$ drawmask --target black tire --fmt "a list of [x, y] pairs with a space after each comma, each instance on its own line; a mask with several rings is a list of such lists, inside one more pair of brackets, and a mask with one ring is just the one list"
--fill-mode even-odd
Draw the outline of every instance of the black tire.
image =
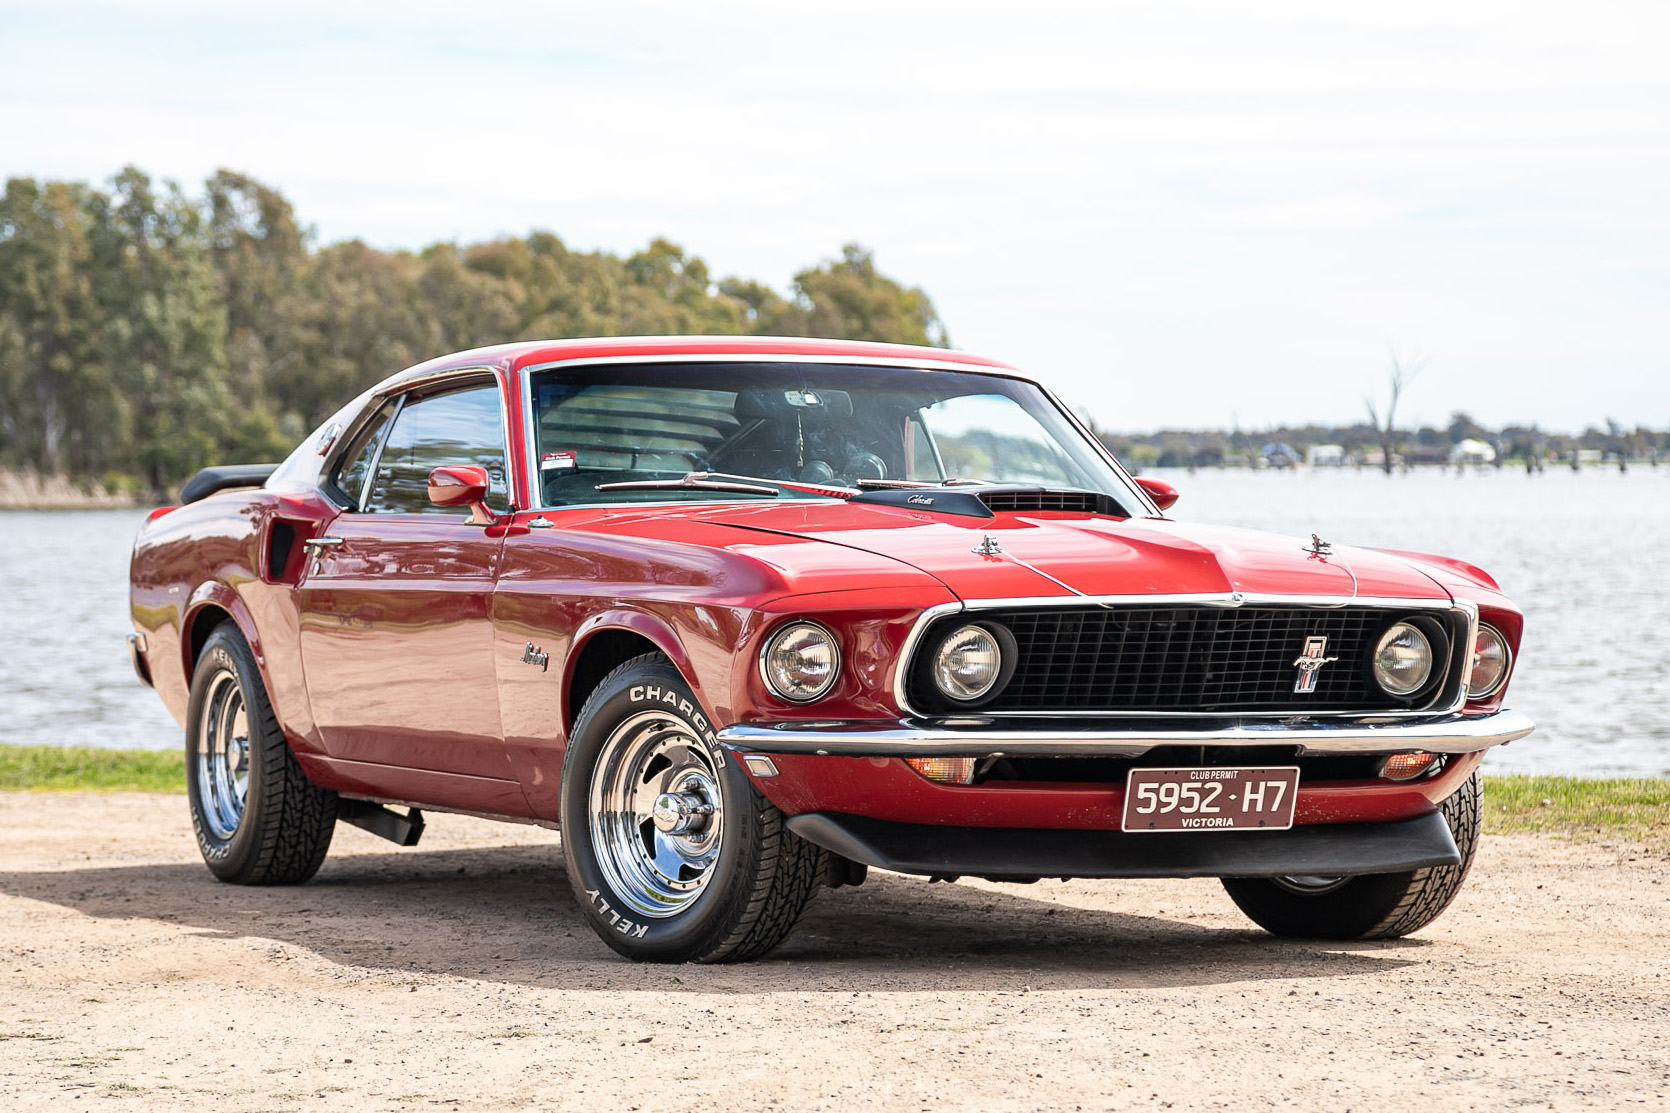
[[1460, 865], [1431, 867], [1393, 874], [1356, 876], [1337, 882], [1331, 887], [1313, 883], [1308, 893], [1298, 879], [1285, 881], [1263, 878], [1225, 878], [1222, 883], [1232, 900], [1254, 922], [1277, 936], [1319, 939], [1382, 939], [1403, 937], [1431, 923], [1449, 906], [1468, 874], [1478, 846], [1482, 821], [1480, 779], [1476, 771], [1456, 792], [1439, 804], [1439, 811], [1446, 819], [1461, 855]]
[[[770, 951], [787, 936], [828, 872], [825, 852], [787, 831], [781, 813], [759, 794], [734, 759], [727, 758], [714, 739], [712, 726], [677, 669], [660, 654], [647, 654], [625, 662], [606, 676], [588, 698], [568, 741], [562, 769], [560, 830], [569, 879], [589, 924], [613, 950], [636, 961], [717, 963], [754, 960]], [[620, 801], [622, 792], [675, 793], [697, 807], [719, 805], [713, 814], [684, 817], [691, 831], [660, 831], [642, 807], [594, 805], [594, 799]], [[668, 872], [665, 862], [703, 862]]]
[[[193, 824], [200, 851], [210, 871], [223, 882], [257, 885], [298, 884], [311, 878], [322, 864], [332, 839], [337, 811], [337, 794], [312, 785], [303, 773], [278, 724], [250, 649], [234, 623], [224, 622], [211, 633], [199, 655], [194, 671], [186, 720], [186, 774]], [[240, 800], [236, 771], [245, 774]]]

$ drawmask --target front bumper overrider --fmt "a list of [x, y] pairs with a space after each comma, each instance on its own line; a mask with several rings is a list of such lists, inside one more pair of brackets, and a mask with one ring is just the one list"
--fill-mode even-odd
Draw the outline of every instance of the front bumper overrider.
[[1502, 710], [1483, 714], [1454, 714], [1425, 718], [1374, 717], [1329, 719], [1208, 718], [1121, 720], [1088, 728], [1033, 720], [1008, 723], [1000, 720], [905, 720], [878, 725], [874, 722], [787, 722], [728, 726], [717, 733], [720, 743], [733, 752], [883, 757], [952, 756], [1088, 756], [1138, 758], [1159, 747], [1194, 746], [1296, 747], [1299, 756], [1329, 756], [1423, 751], [1444, 754], [1474, 753], [1524, 737], [1535, 727], [1521, 711]]

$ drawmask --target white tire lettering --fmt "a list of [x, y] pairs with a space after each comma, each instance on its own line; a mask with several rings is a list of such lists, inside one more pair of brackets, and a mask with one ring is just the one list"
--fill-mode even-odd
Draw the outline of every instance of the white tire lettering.
[[642, 701], [644, 697], [644, 686], [638, 685], [632, 687], [629, 692], [629, 698], [635, 702]]

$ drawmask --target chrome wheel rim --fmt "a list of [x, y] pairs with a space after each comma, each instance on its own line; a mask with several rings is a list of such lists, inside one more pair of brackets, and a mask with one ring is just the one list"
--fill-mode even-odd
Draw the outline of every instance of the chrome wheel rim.
[[244, 813], [248, 785], [251, 747], [247, 714], [241, 687], [232, 671], [221, 669], [210, 681], [200, 716], [195, 744], [196, 781], [195, 794], [200, 814], [213, 837], [220, 841], [230, 840], [237, 831]]
[[1339, 888], [1351, 880], [1351, 876], [1317, 875], [1285, 875], [1273, 879], [1277, 885], [1291, 892], [1302, 895], [1320, 895]]
[[590, 782], [588, 827], [597, 863], [608, 885], [626, 906], [648, 918], [666, 918], [679, 914], [703, 893], [714, 872], [724, 835], [724, 814], [718, 753], [681, 721], [653, 711], [630, 716], [611, 733], [601, 751]]

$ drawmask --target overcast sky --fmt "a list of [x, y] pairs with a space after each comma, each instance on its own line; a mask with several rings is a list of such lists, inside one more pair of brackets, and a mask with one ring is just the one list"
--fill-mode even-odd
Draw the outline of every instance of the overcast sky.
[[1383, 379], [1388, 344], [1431, 361], [1407, 398], [1407, 416], [1439, 423], [1460, 408], [1493, 425], [1521, 420], [1569, 430], [1606, 419], [1670, 425], [1670, 3], [1185, 3], [1004, 4], [567, 3], [26, 3], [0, 0], [0, 174], [102, 180], [128, 162], [195, 188], [218, 166], [240, 169], [282, 189], [324, 241], [357, 237], [388, 248], [552, 229], [574, 248], [629, 252], [662, 234], [727, 272], [786, 286], [793, 272], [856, 240], [873, 248], [882, 270], [931, 294], [956, 344], [1032, 370], [1111, 429], [1354, 420]]

